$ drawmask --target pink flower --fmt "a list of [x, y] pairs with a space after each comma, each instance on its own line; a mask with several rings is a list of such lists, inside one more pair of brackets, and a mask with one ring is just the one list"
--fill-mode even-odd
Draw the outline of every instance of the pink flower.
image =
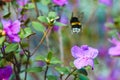
[[66, 5], [68, 1], [66, 0], [52, 0], [54, 4], [61, 6], [65, 5], [65, 3]]
[[78, 69], [80, 69], [86, 66], [91, 66], [93, 70], [94, 66], [94, 64], [93, 60], [98, 54], [98, 50], [93, 48], [86, 45], [82, 45], [81, 47], [75, 46], [74, 45], [71, 49], [71, 52], [73, 57], [76, 58], [74, 62], [75, 67]]
[[21, 24], [19, 20], [14, 21], [14, 22], [10, 20], [9, 21], [3, 20], [1, 20], [3, 25], [3, 32], [4, 30], [6, 34], [10, 41], [15, 42], [20, 42], [20, 38], [19, 38], [18, 34], [20, 31], [20, 24]]
[[112, 38], [111, 40], [109, 39], [110, 42], [116, 46], [109, 48], [108, 53], [109, 55], [114, 56], [120, 56], [120, 41], [116, 40], [118, 39]]
[[20, 6], [25, 6], [28, 2], [30, 0], [17, 0], [17, 2], [19, 5]]

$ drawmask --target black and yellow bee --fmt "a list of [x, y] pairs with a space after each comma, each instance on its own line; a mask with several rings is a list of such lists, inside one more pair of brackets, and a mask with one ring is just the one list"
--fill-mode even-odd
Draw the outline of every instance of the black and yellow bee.
[[[79, 19], [78, 17], [74, 17], [72, 12], [72, 16], [70, 21], [71, 27], [73, 33], [79, 33], [80, 32], [82, 28], [82, 24]], [[81, 13], [80, 15], [81, 19], [83, 17], [83, 13]]]

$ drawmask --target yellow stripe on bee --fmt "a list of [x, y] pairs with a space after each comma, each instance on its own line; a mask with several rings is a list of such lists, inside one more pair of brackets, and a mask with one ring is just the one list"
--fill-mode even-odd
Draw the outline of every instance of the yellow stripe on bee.
[[79, 22], [73, 22], [71, 23], [72, 27], [74, 25], [81, 25], [81, 23]]

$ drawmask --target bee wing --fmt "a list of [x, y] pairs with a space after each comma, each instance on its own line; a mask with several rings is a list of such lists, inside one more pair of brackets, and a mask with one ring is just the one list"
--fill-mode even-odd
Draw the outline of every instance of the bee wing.
[[83, 17], [84, 17], [84, 13], [82, 11], [78, 16], [80, 21], [82, 21]]

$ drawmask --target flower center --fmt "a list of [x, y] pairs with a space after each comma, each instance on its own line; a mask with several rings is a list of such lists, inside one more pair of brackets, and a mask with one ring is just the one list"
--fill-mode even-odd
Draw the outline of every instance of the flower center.
[[81, 48], [84, 50], [88, 50], [88, 46], [87, 45], [83, 45]]
[[4, 30], [0, 30], [0, 34], [1, 36], [5, 36], [6, 32]]

